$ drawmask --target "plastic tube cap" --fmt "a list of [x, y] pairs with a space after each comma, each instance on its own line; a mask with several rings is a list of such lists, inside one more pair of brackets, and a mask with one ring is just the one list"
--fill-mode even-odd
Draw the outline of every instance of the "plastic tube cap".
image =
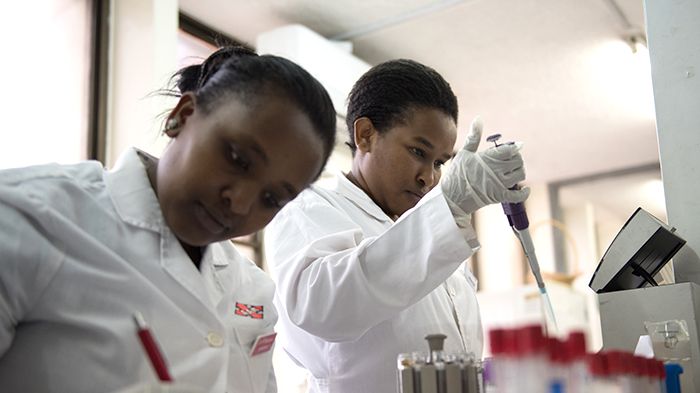
[[523, 327], [518, 330], [517, 347], [519, 354], [523, 355], [546, 352], [546, 342], [541, 325], [532, 325]]
[[566, 342], [566, 346], [568, 354], [571, 360], [575, 360], [580, 359], [584, 357], [586, 353], [586, 343], [585, 334], [580, 331], [572, 331], [569, 335]]
[[489, 331], [489, 342], [491, 353], [496, 356], [503, 355], [506, 353], [505, 348], [505, 341], [506, 329], [500, 328], [494, 328]]
[[613, 350], [605, 352], [606, 361], [609, 374], [614, 375], [623, 375], [628, 373], [629, 369], [629, 359], [626, 352], [617, 350]]
[[587, 368], [590, 374], [597, 377], [605, 377], [609, 375], [607, 368], [606, 356], [600, 352], [595, 354], [590, 354], [585, 357]]

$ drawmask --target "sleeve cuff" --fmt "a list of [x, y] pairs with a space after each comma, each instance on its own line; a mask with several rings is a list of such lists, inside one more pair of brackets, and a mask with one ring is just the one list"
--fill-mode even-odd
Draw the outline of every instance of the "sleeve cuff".
[[459, 229], [463, 237], [472, 249], [474, 251], [478, 250], [480, 247], [475, 230], [474, 229], [471, 224], [471, 215], [464, 212], [460, 207], [455, 204], [448, 198], [443, 196], [451, 212], [455, 222]]

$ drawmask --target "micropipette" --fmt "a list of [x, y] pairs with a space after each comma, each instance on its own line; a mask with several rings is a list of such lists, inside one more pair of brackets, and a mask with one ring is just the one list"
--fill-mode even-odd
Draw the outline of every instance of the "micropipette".
[[[521, 244], [540, 292], [543, 303], [544, 312], [548, 315], [555, 332], [558, 330], [553, 308], [541, 274], [538, 261], [534, 250], [534, 246], [529, 231], [529, 221], [525, 210], [524, 203], [509, 203], [505, 202], [501, 204], [510, 226]], [[494, 134], [486, 138], [488, 142], [493, 142], [496, 146], [500, 146], [497, 142], [501, 136], [500, 134]], [[517, 184], [510, 189], [520, 189]], [[508, 142], [505, 144], [512, 144], [515, 142]], [[481, 127], [481, 124], [476, 125]]]

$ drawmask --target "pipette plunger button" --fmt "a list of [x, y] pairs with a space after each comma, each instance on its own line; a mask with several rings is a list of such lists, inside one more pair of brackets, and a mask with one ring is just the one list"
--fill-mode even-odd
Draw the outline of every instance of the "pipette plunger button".
[[502, 135], [497, 133], [495, 134], [493, 134], [487, 137], [487, 142], [493, 142], [496, 147], [498, 147], [499, 146], [497, 142], [501, 137]]

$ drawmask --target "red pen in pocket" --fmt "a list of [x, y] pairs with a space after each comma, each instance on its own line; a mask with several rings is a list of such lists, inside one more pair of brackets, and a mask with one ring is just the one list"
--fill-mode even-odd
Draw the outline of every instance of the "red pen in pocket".
[[152, 365], [155, 370], [160, 381], [171, 381], [173, 380], [168, 370], [167, 365], [154, 337], [141, 313], [135, 311], [133, 317], [137, 327], [137, 332], [142, 345]]

